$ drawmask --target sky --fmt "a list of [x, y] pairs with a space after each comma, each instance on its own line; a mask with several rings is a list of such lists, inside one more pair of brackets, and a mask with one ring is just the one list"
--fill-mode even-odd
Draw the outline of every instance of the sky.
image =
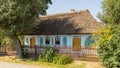
[[49, 5], [49, 7], [47, 11], [47, 14], [53, 14], [60, 13], [69, 12], [71, 8], [72, 9], [75, 9], [76, 11], [88, 9], [93, 17], [97, 19], [98, 20], [100, 19], [97, 18], [97, 14], [102, 11], [101, 6], [101, 4], [102, 0], [52, 0], [52, 5]]

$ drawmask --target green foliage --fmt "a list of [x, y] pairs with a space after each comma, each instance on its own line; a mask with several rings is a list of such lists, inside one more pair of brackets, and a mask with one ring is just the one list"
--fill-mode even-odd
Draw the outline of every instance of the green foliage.
[[93, 36], [88, 36], [85, 40], [85, 46], [91, 47], [95, 42], [94, 38], [93, 40], [92, 37]]
[[9, 37], [5, 37], [3, 38], [2, 39], [1, 44], [4, 45], [11, 45], [13, 40]]
[[19, 39], [22, 46], [24, 46], [24, 37], [22, 36], [18, 36]]
[[39, 57], [39, 61], [46, 62], [51, 62], [57, 64], [64, 64], [62, 65], [67, 64], [72, 62], [72, 60], [69, 56], [61, 54], [59, 54], [55, 53], [54, 49], [51, 47], [47, 47], [43, 48], [42, 52]]
[[44, 47], [40, 56], [39, 55], [39, 60], [45, 62], [53, 62], [53, 58], [55, 55], [54, 51], [52, 47], [45, 47], [45, 49]]
[[111, 25], [111, 23], [115, 24], [119, 24], [120, 22], [120, 0], [103, 0], [102, 5], [103, 12], [101, 14], [100, 12], [98, 16], [103, 23], [110, 23]]
[[24, 48], [24, 46], [21, 47], [22, 51], [22, 54], [23, 58], [28, 58], [29, 57], [28, 54], [28, 50]]
[[13, 35], [17, 35], [22, 33], [26, 31], [26, 30], [30, 30], [30, 28], [32, 28], [35, 23], [35, 18], [37, 18], [39, 13], [41, 15], [46, 14], [46, 11], [48, 7], [48, 4], [51, 4], [51, 0], [0, 0], [0, 17], [1, 15], [0, 22], [0, 28], [4, 29], [7, 33], [8, 34], [12, 36]]
[[2, 40], [4, 37], [4, 30], [0, 28], [0, 46], [2, 44]]
[[103, 11], [101, 14], [100, 12], [98, 16], [104, 24], [105, 22], [106, 24], [106, 26], [97, 32], [96, 31], [96, 36], [97, 44], [95, 45], [99, 45], [99, 49], [98, 52], [100, 56], [101, 60], [102, 61], [104, 66], [108, 68], [120, 68], [120, 57], [119, 59], [120, 55], [120, 0], [103, 0], [102, 5]]
[[6, 34], [4, 30], [0, 28], [0, 44], [3, 45], [11, 45], [13, 40], [8, 36], [6, 36]]
[[104, 28], [103, 28], [97, 32], [95, 34], [97, 42], [96, 45], [100, 46], [99, 47], [98, 52], [100, 56], [100, 58], [104, 66], [108, 68], [120, 68], [120, 57], [119, 59], [120, 55], [120, 26], [119, 28], [120, 25], [120, 24], [118, 25], [109, 25]]
[[19, 36], [25, 34], [30, 32], [28, 31], [32, 31], [30, 30], [38, 24], [36, 24], [37, 20], [36, 20], [38, 16], [38, 15], [42, 15], [46, 14], [46, 10], [48, 9], [48, 4], [51, 4], [51, 0], [0, 0], [0, 28], [3, 29], [6, 35], [11, 37], [13, 40], [13, 42], [16, 47], [17, 53], [17, 57], [21, 58], [22, 57], [21, 54], [22, 56], [21, 51], [21, 45], [19, 41], [18, 34]]
[[63, 65], [68, 64], [72, 62], [72, 60], [69, 56], [62, 54], [58, 54], [58, 55], [54, 57], [54, 59], [53, 63], [58, 64], [62, 64]]

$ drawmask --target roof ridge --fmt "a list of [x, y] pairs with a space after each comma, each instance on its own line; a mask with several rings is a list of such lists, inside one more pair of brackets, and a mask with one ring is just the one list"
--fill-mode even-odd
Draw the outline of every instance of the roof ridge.
[[79, 10], [76, 11], [76, 10], [73, 12], [69, 11], [71, 12], [67, 12], [59, 13], [51, 14], [40, 16], [38, 16], [43, 18], [50, 17], [63, 15], [70, 14], [80, 13], [85, 12], [89, 12], [89, 10], [87, 9], [83, 9], [85, 10], [81, 10], [77, 11]]
[[86, 10], [74, 11], [72, 8], [72, 11], [67, 13], [63, 13], [50, 15], [42, 16], [38, 18], [37, 17], [38, 25], [33, 28], [28, 34], [31, 35], [29, 34], [34, 35], [66, 35], [70, 34], [73, 35], [77, 34], [75, 35], [82, 34], [90, 34], [94, 32], [103, 26], [99, 23], [97, 21], [91, 14], [89, 11], [90, 10]]

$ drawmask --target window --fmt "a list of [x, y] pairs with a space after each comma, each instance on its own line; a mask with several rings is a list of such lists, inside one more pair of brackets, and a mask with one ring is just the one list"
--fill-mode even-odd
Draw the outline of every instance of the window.
[[93, 37], [89, 36], [88, 36], [85, 41], [85, 46], [91, 46], [95, 41], [92, 39], [91, 38]]
[[67, 38], [65, 36], [63, 39], [63, 45], [65, 45], [66, 47], [67, 43]]
[[48, 44], [50, 44], [50, 38], [46, 38], [46, 39], [45, 43]]
[[55, 44], [60, 45], [60, 38], [56, 37], [58, 38], [55, 38]]
[[40, 45], [43, 45], [43, 38], [41, 36], [40, 41]]
[[26, 37], [26, 44], [29, 44], [29, 38]]

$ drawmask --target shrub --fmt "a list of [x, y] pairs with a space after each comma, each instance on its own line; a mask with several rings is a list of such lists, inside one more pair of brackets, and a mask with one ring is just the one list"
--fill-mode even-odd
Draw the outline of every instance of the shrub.
[[47, 47], [43, 48], [42, 52], [39, 57], [39, 61], [46, 62], [51, 62], [57, 64], [67, 64], [72, 62], [72, 60], [69, 56], [61, 54], [55, 53], [53, 48], [51, 47]]
[[24, 46], [21, 47], [22, 51], [22, 54], [23, 58], [28, 58], [29, 57], [28, 54], [28, 50], [24, 48]]
[[39, 57], [39, 60], [43, 62], [53, 62], [53, 58], [55, 55], [54, 51], [52, 47], [46, 47], [44, 48], [43, 48], [42, 52]]
[[63, 54], [59, 54], [55, 56], [54, 59], [53, 63], [58, 64], [63, 64], [61, 65], [67, 64], [72, 62], [72, 59], [68, 56]]
[[105, 28], [104, 28], [96, 33], [97, 35], [96, 36], [97, 44], [95, 44], [99, 46], [98, 52], [100, 57], [100, 61], [101, 60], [103, 65], [107, 68], [120, 68], [120, 57], [119, 59], [120, 55], [120, 29], [119, 25], [111, 25], [113, 26], [108, 26]]

